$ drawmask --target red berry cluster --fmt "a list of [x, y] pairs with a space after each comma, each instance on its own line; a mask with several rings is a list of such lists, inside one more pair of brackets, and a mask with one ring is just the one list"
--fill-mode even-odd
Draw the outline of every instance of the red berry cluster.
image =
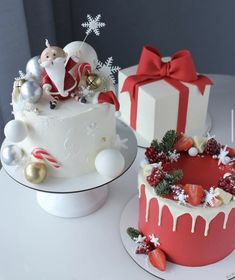
[[137, 248], [135, 253], [138, 254], [147, 254], [152, 251], [156, 248], [154, 244], [151, 241], [147, 240], [148, 241], [143, 241]]
[[235, 176], [231, 175], [228, 176], [224, 178], [220, 178], [218, 183], [218, 187], [229, 193], [233, 195], [235, 195]]
[[218, 155], [220, 152], [221, 145], [213, 138], [212, 138], [208, 140], [205, 147], [204, 152], [209, 155]]
[[145, 156], [146, 156], [150, 164], [161, 162], [163, 163], [163, 164], [167, 162], [167, 158], [168, 159], [166, 154], [162, 152], [158, 152], [155, 148], [151, 147], [148, 147], [145, 152]]
[[146, 156], [150, 164], [155, 163], [156, 163], [157, 159], [158, 152], [152, 147], [148, 147], [145, 152], [145, 156]]
[[177, 194], [183, 190], [183, 186], [179, 184], [175, 185], [174, 184], [171, 188], [172, 191], [171, 194], [173, 197], [177, 196]]
[[160, 169], [155, 167], [154, 169], [153, 167], [151, 174], [146, 178], [148, 183], [151, 185], [149, 186], [156, 187], [159, 183], [159, 182], [165, 178], [165, 172]]

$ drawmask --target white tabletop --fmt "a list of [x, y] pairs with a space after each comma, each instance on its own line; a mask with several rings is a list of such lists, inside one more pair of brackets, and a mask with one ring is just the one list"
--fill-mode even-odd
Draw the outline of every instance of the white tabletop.
[[[17, 184], [2, 171], [0, 173], [1, 190], [0, 203], [0, 280], [89, 280], [93, 279], [112, 280], [128, 279], [141, 280], [156, 279], [136, 265], [123, 248], [119, 232], [119, 224], [120, 216], [125, 205], [137, 192], [137, 172], [138, 164], [143, 154], [143, 150], [139, 150], [137, 158], [134, 164], [128, 172], [110, 185], [109, 197], [105, 205], [95, 213], [83, 218], [65, 219], [52, 216], [43, 211], [37, 204], [35, 191], [28, 189]], [[235, 77], [231, 76], [209, 75], [216, 82], [211, 94], [209, 108], [213, 123], [211, 134], [215, 134], [222, 143], [235, 146], [231, 141], [231, 109], [235, 109]]]

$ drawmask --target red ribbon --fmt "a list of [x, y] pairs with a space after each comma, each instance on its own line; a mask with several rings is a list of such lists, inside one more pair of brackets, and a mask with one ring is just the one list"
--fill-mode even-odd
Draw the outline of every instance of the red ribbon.
[[179, 91], [178, 119], [177, 122], [177, 132], [185, 132], [188, 105], [189, 89], [182, 82], [190, 83], [196, 85], [202, 95], [204, 94], [205, 86], [213, 84], [211, 80], [205, 76], [201, 75], [197, 75], [193, 60], [191, 54], [188, 50], [182, 50], [176, 53], [171, 57], [171, 61], [166, 63], [162, 62], [162, 56], [158, 50], [150, 46], [144, 46], [140, 59], [136, 75], [129, 76], [124, 83], [121, 92], [128, 91], [130, 95], [131, 102], [130, 119], [130, 124], [133, 129], [136, 129], [138, 94], [138, 88], [145, 84], [163, 79]]

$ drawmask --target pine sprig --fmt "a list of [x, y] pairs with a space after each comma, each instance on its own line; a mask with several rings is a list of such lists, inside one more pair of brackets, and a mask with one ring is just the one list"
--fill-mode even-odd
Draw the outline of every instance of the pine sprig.
[[151, 143], [151, 148], [152, 146], [155, 150], [160, 152], [160, 144], [157, 139], [154, 139]]
[[132, 227], [128, 227], [127, 229], [127, 233], [131, 238], [132, 239], [134, 240], [134, 238], [138, 238], [139, 235], [143, 236], [143, 235], [139, 230]]
[[176, 170], [172, 171], [169, 175], [170, 175], [170, 179], [171, 183], [175, 183], [182, 179], [183, 175], [183, 174], [182, 170]]
[[167, 154], [170, 150], [172, 152], [174, 150], [174, 146], [178, 137], [178, 135], [176, 131], [174, 130], [171, 130], [167, 131], [162, 139], [163, 140], [159, 143], [157, 139], [153, 140], [151, 144], [151, 148], [152, 146], [156, 151], [161, 152], [163, 152]]
[[155, 191], [158, 196], [163, 196], [167, 195], [171, 193], [171, 186], [168, 180], [166, 179], [162, 179], [164, 180], [161, 180], [157, 186], [156, 185]]
[[162, 196], [169, 195], [172, 191], [171, 186], [175, 183], [182, 179], [183, 175], [183, 174], [182, 170], [175, 170], [168, 174], [167, 175], [164, 179], [160, 181], [158, 185], [156, 186], [155, 191], [158, 196]]

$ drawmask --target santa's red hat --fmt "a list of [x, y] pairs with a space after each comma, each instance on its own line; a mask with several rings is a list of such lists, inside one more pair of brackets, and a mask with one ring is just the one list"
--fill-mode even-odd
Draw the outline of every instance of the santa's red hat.
[[120, 106], [119, 102], [116, 96], [113, 92], [114, 91], [108, 91], [106, 92], [101, 92], [98, 97], [98, 103], [109, 103], [114, 105], [115, 106], [115, 110], [119, 112]]

